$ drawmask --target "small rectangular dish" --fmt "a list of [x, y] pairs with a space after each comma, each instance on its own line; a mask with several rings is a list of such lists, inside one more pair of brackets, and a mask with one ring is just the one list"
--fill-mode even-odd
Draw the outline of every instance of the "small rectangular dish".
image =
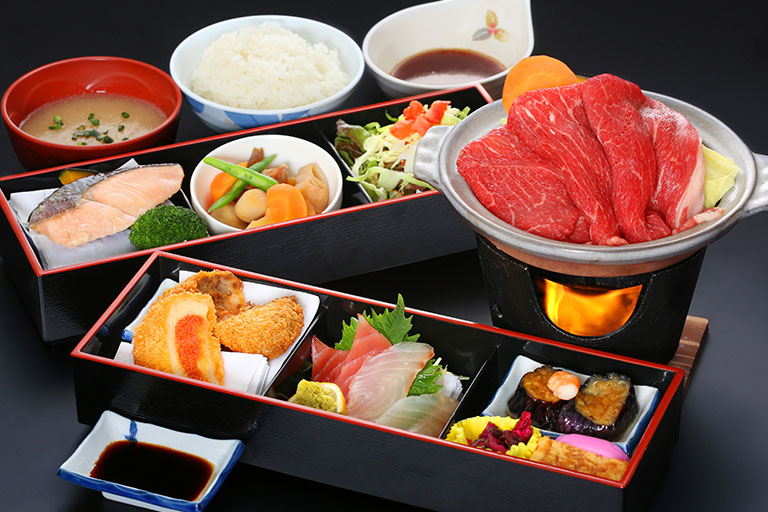
[[[105, 498], [139, 507], [157, 511], [167, 511], [198, 512], [204, 509], [213, 497], [243, 451], [244, 444], [238, 439], [212, 439], [194, 434], [176, 431], [148, 423], [131, 420], [111, 411], [104, 411], [94, 427], [73, 453], [58, 469], [58, 476], [75, 484], [101, 491]], [[178, 465], [191, 466], [190, 459], [200, 463], [200, 473], [196, 472], [188, 476], [201, 476], [196, 483], [195, 489], [190, 491], [190, 499], [182, 499], [164, 494], [158, 489], [171, 489], [171, 493], [182, 492], [173, 485], [166, 485], [176, 479], [167, 477], [148, 481], [150, 489], [139, 488], [119, 482], [93, 476], [94, 468], [106, 462], [107, 448], [114, 443], [128, 443], [124, 449], [130, 450], [143, 449], [160, 450], [152, 461], [170, 461], [175, 456], [183, 456]], [[153, 468], [146, 465], [139, 469], [143, 472], [153, 473]], [[131, 460], [131, 454], [120, 460], [124, 462]], [[135, 477], [122, 475], [119, 479]]]

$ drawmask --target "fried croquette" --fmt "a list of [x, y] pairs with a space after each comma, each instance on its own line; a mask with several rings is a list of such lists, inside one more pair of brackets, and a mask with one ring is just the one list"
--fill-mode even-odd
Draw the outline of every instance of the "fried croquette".
[[201, 271], [162, 293], [161, 298], [184, 291], [202, 293], [211, 296], [215, 306], [217, 318], [221, 320], [238, 313], [246, 305], [243, 293], [243, 284], [241, 280], [229, 271], [214, 270], [212, 271]]
[[287, 350], [300, 334], [304, 320], [303, 311], [295, 296], [288, 296], [276, 299], [264, 305], [247, 307], [240, 312], [216, 323], [214, 327], [214, 334], [222, 344], [233, 351], [262, 354], [269, 359], [277, 357]]
[[179, 292], [159, 298], [150, 308], [145, 316], [135, 330], [133, 338], [133, 355], [135, 364], [158, 370], [212, 383], [222, 384], [224, 372], [220, 343], [211, 335], [216, 319], [216, 312], [211, 295], [184, 291]]

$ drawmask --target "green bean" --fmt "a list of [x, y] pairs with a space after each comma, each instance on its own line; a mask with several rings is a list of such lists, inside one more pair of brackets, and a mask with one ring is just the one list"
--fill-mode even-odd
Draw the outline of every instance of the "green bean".
[[248, 184], [245, 181], [238, 179], [230, 188], [227, 192], [222, 195], [218, 200], [214, 202], [208, 210], [208, 214], [209, 213], [228, 204], [233, 201], [244, 191]]
[[[244, 191], [248, 184], [247, 182], [239, 178], [230, 188], [230, 189], [209, 207], [208, 212], [209, 213], [228, 204], [236, 199]], [[251, 165], [248, 169], [257, 172], [264, 169], [274, 159], [276, 155], [271, 155]], [[214, 166], [226, 172], [226, 170], [208, 162], [204, 158], [204, 162]], [[270, 177], [259, 174], [266, 179], [271, 179]], [[227, 163], [219, 160], [218, 159], [216, 162]]]
[[270, 187], [278, 183], [275, 179], [264, 175], [259, 172], [267, 167], [275, 157], [277, 155], [271, 155], [254, 164], [251, 168], [243, 167], [211, 157], [204, 158], [203, 162], [229, 174], [255, 187], [265, 191]]

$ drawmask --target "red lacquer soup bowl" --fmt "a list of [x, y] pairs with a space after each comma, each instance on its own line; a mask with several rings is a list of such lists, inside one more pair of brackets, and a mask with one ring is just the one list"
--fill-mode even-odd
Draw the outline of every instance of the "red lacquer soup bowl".
[[[2, 115], [14, 149], [23, 166], [29, 170], [94, 159], [138, 150], [174, 142], [182, 99], [179, 88], [168, 74], [157, 68], [146, 63], [121, 57], [92, 56], [74, 58], [50, 63], [29, 72], [18, 79], [5, 91], [2, 100]], [[81, 146], [52, 143], [30, 135], [20, 128], [23, 121], [32, 113], [47, 104], [80, 95], [105, 93], [132, 97], [149, 102], [161, 110], [165, 116], [165, 120], [152, 130], [124, 141], [107, 144], [97, 144]]]

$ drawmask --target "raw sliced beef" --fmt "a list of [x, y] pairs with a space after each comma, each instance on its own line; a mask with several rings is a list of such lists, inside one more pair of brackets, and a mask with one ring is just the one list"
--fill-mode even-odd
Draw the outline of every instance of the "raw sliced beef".
[[552, 239], [580, 243], [588, 241], [587, 229], [576, 229], [582, 215], [569, 196], [559, 172], [520, 143], [505, 124], [482, 138], [474, 141], [463, 148], [458, 157], [457, 164], [458, 171], [469, 185], [478, 200], [491, 212], [504, 221], [528, 232]]
[[612, 203], [621, 232], [630, 243], [639, 243], [670, 235], [671, 231], [655, 210], [649, 208], [651, 199], [656, 189], [657, 179], [657, 167], [653, 141], [648, 126], [638, 110], [646, 103], [646, 97], [637, 85], [610, 74], [604, 74], [592, 78], [582, 84], [582, 98], [590, 127], [600, 142], [610, 165], [612, 188]]
[[700, 137], [697, 131], [684, 116], [656, 100], [648, 97], [640, 112], [650, 131], [653, 141], [658, 168], [658, 185], [651, 199], [651, 206], [660, 213], [671, 228], [676, 231], [687, 221], [703, 210], [704, 204], [703, 185], [706, 171]]
[[602, 147], [589, 126], [581, 97], [582, 84], [543, 89], [528, 92], [518, 97], [510, 108], [507, 124], [517, 138], [541, 158], [550, 162], [559, 170], [571, 199], [588, 220], [591, 242], [601, 245], [621, 245], [627, 243], [621, 235], [613, 208], [611, 194], [611, 169]]
[[717, 208], [703, 211], [705, 167], [700, 136], [685, 117], [659, 102], [645, 96], [635, 84], [608, 74], [591, 78], [580, 84], [530, 91], [518, 97], [510, 106], [507, 123], [463, 148], [457, 160], [458, 170], [482, 204], [502, 220], [532, 233], [556, 240], [604, 245], [617, 245], [655, 240], [719, 217], [724, 212]]

